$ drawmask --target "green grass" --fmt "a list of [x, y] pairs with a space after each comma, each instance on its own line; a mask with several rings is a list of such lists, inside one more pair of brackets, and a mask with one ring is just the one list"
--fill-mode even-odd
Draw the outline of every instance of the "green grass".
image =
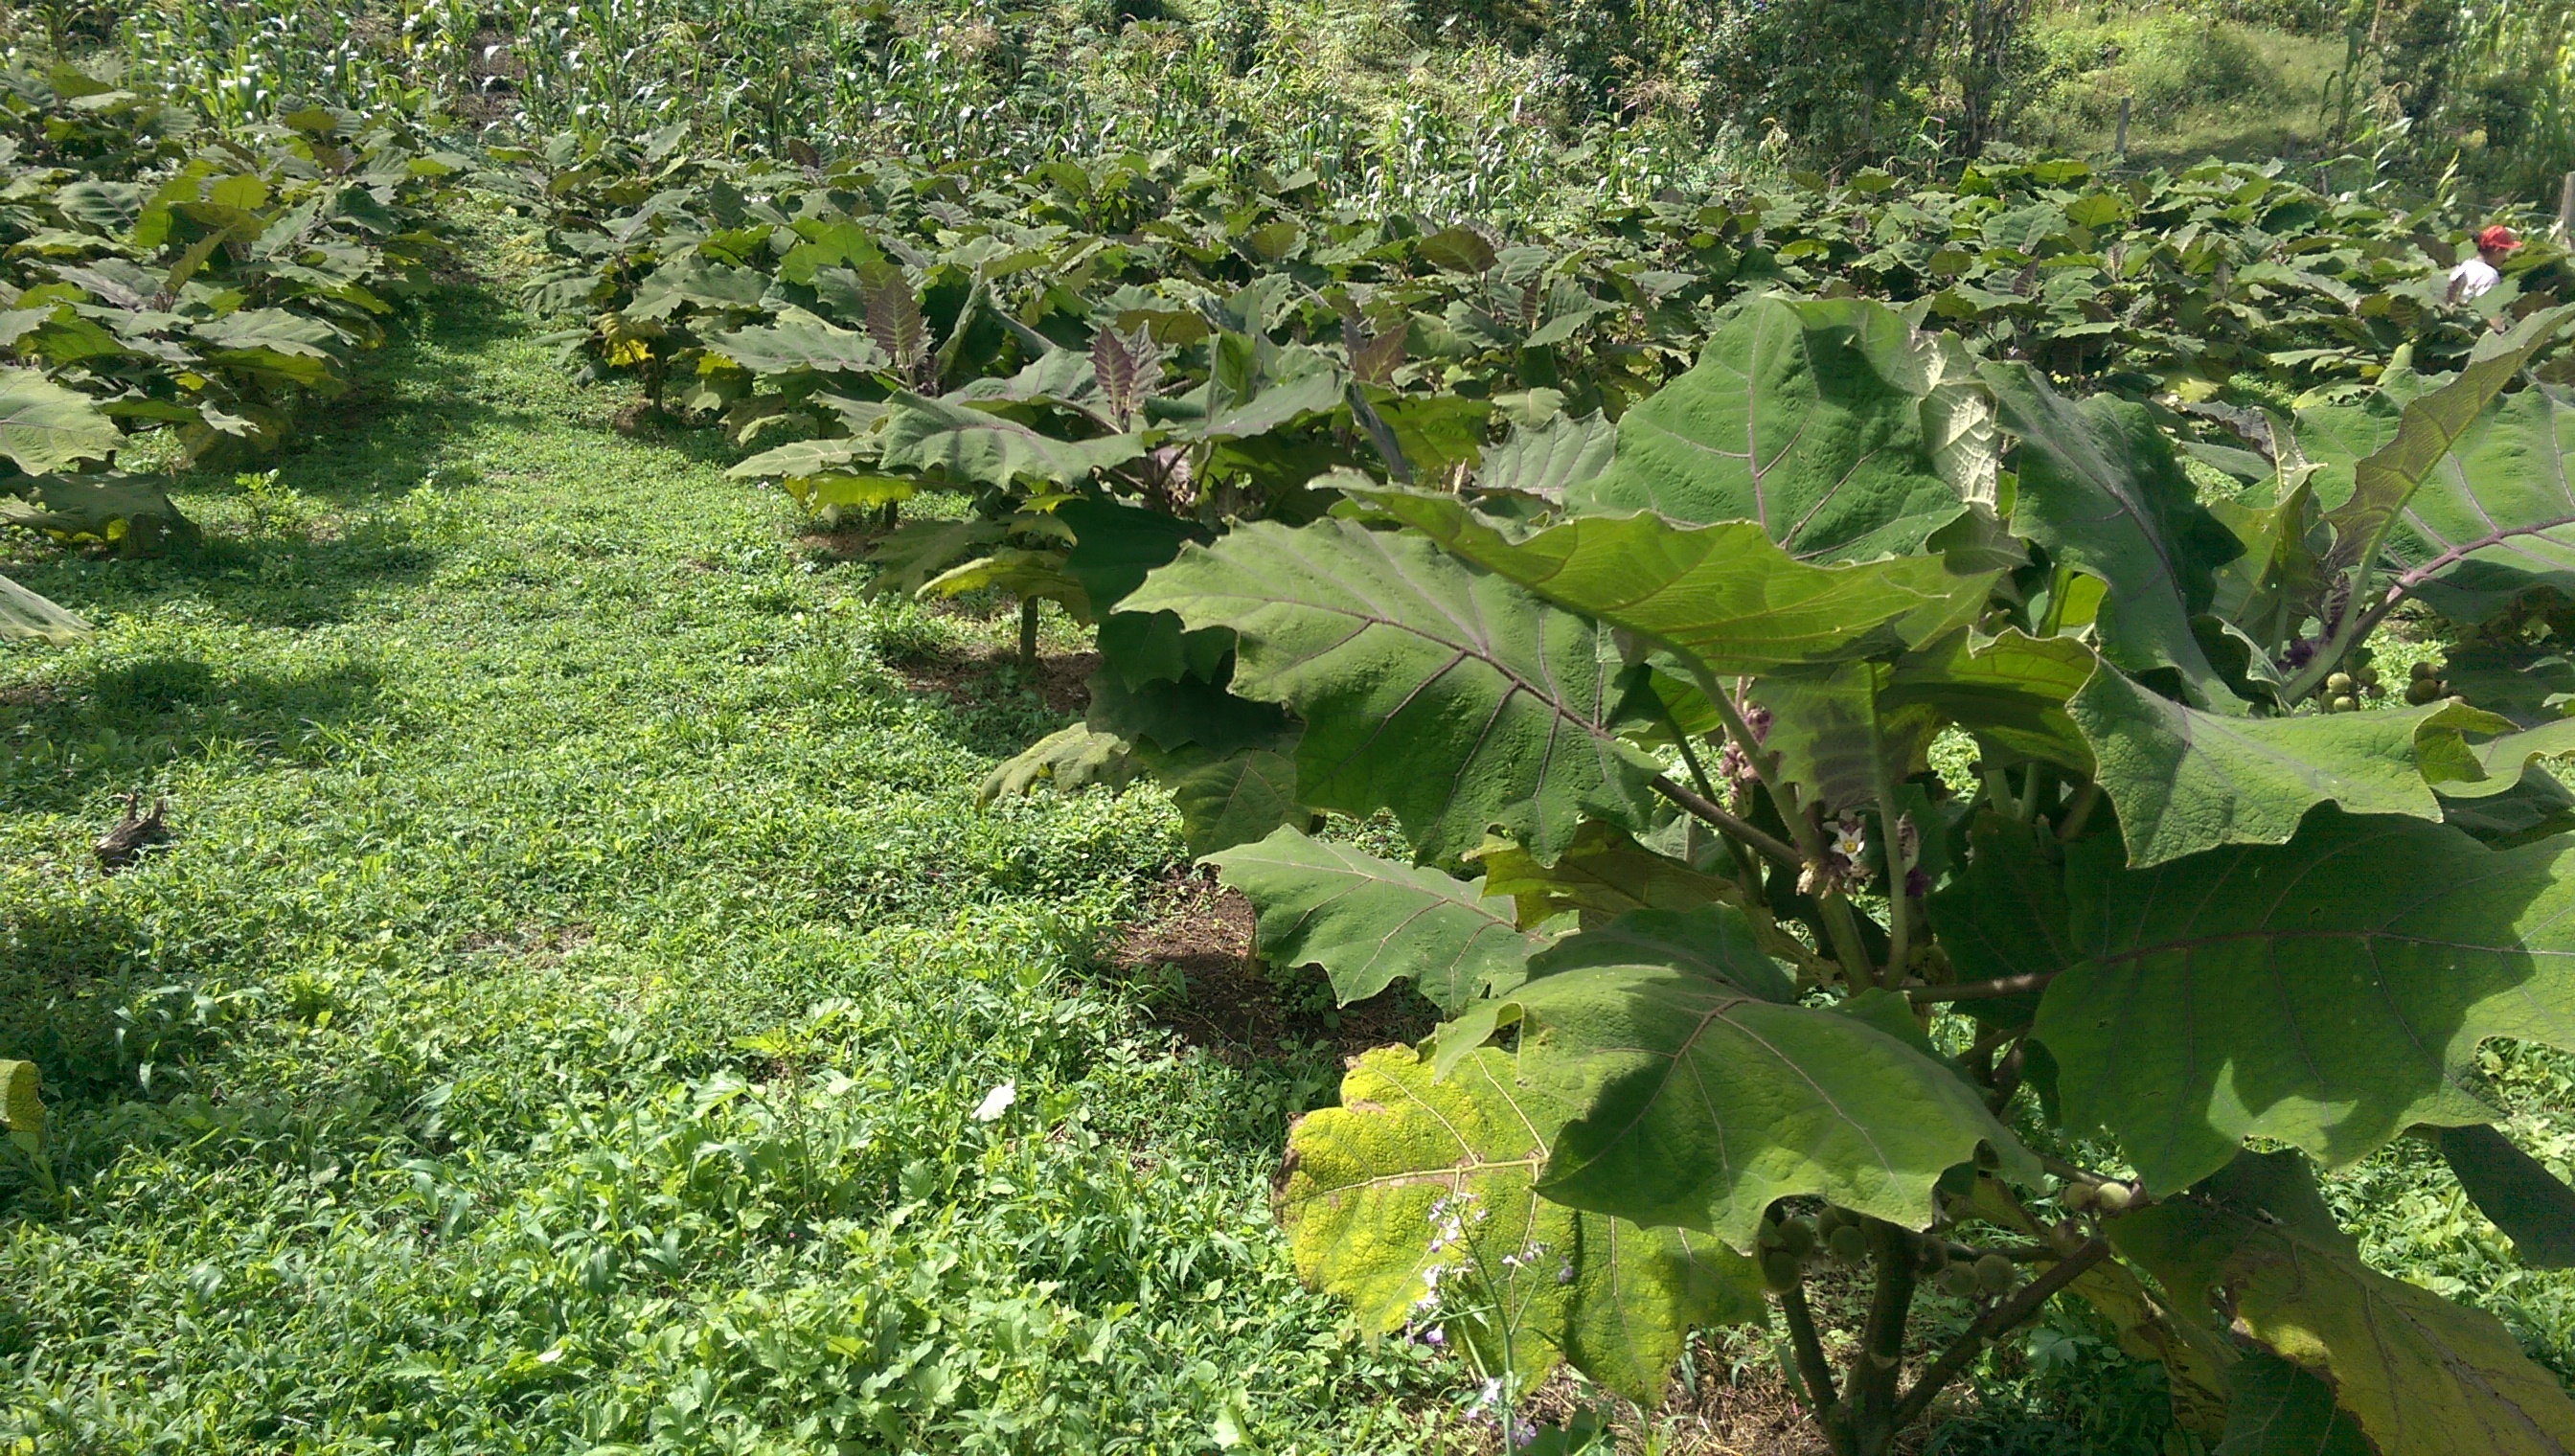
[[[442, 292], [270, 475], [182, 477], [176, 494], [209, 539], [163, 561], [92, 560], [18, 543], [6, 570], [103, 626], [77, 649], [0, 648], [0, 1052], [45, 1066], [60, 1200], [0, 1156], [0, 1452], [1141, 1452], [1473, 1450], [1449, 1414], [1473, 1393], [1457, 1370], [1396, 1342], [1370, 1348], [1294, 1279], [1265, 1206], [1288, 1117], [1330, 1095], [1335, 1051], [1315, 1044], [1245, 1066], [1176, 1043], [1153, 1019], [1168, 981], [1111, 970], [1100, 947], [1183, 854], [1169, 812], [1151, 792], [972, 805], [983, 772], [1063, 720], [1002, 668], [957, 703], [909, 674], [1008, 651], [1013, 615], [948, 616], [864, 596], [865, 569], [798, 548], [782, 505], [725, 478], [718, 434], [611, 430], [624, 396], [573, 389], [525, 321], [479, 288]], [[2524, 1273], [2426, 1152], [2402, 1143], [2334, 1183], [2336, 1203], [2387, 1267], [2498, 1311], [2538, 1357], [2575, 1376], [2575, 1276]], [[2088, 1315], [2063, 1308], [1977, 1372], [1980, 1398], [1934, 1435], [1944, 1453], [2156, 1451], [2164, 1424], [2155, 1370], [2123, 1360]], [[2488, 1057], [2518, 1138], [2565, 1175], [2575, 1154], [2568, 1058], [2502, 1049]], [[87, 847], [131, 789], [169, 795], [177, 841], [128, 873], [103, 878]], [[1756, 1385], [1774, 1365], [1765, 1333], [1712, 1341]], [[1018, 1101], [990, 1124], [972, 1112], [1004, 1080]]]
[[[169, 561], [84, 560], [21, 548], [7, 570], [103, 626], [88, 645], [0, 656], [0, 1055], [33, 1056], [46, 1072], [60, 1203], [0, 1168], [0, 1453], [729, 1450], [1198, 1451], [1229, 1429], [1269, 1451], [1409, 1448], [1443, 1379], [1397, 1346], [1370, 1351], [1295, 1282], [1264, 1207], [1286, 1120], [1331, 1086], [1326, 1051], [1240, 1070], [1172, 1043], [1096, 955], [1104, 933], [1182, 853], [1168, 810], [1149, 794], [972, 805], [981, 773], [1063, 720], [1003, 674], [969, 707], [914, 689], [896, 660], [1002, 648], [1013, 628], [863, 598], [864, 570], [792, 551], [778, 504], [724, 478], [715, 435], [627, 438], [605, 427], [617, 399], [570, 388], [526, 324], [481, 291], [451, 290], [430, 301], [428, 336], [378, 358], [369, 385], [254, 488], [192, 476], [176, 494], [209, 541]], [[177, 842], [124, 875], [101, 877], [86, 847], [132, 788], [169, 795]], [[971, 1114], [1006, 1079], [1019, 1101], [989, 1125]]]
[[[2313, 37], [2208, 17], [2178, 5], [2069, 4], [2039, 17], [2031, 27], [2030, 99], [2013, 139], [2027, 145], [2085, 155], [2107, 155], [2115, 146], [2117, 113], [2122, 98], [2132, 106], [2127, 158], [2138, 166], [2187, 166], [2212, 156], [2231, 161], [2320, 160], [2333, 154], [2323, 102], [2327, 83], [2347, 60], [2342, 36]], [[2362, 84], [2373, 84], [2374, 60]]]

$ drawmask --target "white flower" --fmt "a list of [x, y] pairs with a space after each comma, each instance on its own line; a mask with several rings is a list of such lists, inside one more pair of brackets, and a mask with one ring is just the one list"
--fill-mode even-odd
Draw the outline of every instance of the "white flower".
[[1833, 850], [1844, 858], [1856, 863], [1865, 852], [1865, 843], [1860, 822], [1855, 819], [1845, 818], [1837, 826], [1837, 832], [1832, 846]]
[[1016, 1081], [1006, 1080], [993, 1088], [986, 1094], [973, 1113], [975, 1120], [988, 1123], [997, 1120], [1017, 1101]]

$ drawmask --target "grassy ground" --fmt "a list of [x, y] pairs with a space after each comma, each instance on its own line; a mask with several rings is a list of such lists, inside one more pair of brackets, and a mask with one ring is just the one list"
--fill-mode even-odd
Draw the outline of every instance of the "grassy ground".
[[[202, 551], [161, 562], [81, 561], [34, 551], [9, 571], [105, 627], [84, 647], [0, 654], [0, 1054], [36, 1058], [49, 1081], [59, 1205], [0, 1168], [0, 1452], [766, 1450], [1179, 1451], [1234, 1432], [1265, 1450], [1406, 1449], [1426, 1383], [1400, 1348], [1368, 1353], [1293, 1278], [1263, 1209], [1286, 1118], [1329, 1089], [1336, 1067], [1326, 1049], [1237, 1066], [1172, 1044], [1146, 1020], [1154, 986], [1121, 984], [1098, 963], [1104, 933], [1182, 852], [1166, 812], [1150, 795], [972, 806], [988, 765], [1064, 720], [1008, 676], [978, 678], [967, 705], [915, 686], [902, 667], [998, 650], [1012, 629], [863, 599], [863, 570], [794, 550], [773, 502], [723, 478], [714, 438], [613, 434], [614, 399], [572, 391], [525, 327], [484, 293], [438, 298], [429, 339], [388, 351], [368, 392], [254, 487], [191, 478], [178, 499], [210, 532]], [[86, 847], [131, 788], [169, 795], [177, 842], [124, 875], [101, 877]], [[1005, 1082], [1018, 1101], [987, 1123], [975, 1109]]]
[[[2345, 67], [2345, 38], [2297, 36], [2267, 27], [2215, 20], [2168, 5], [2065, 4], [2038, 17], [2029, 34], [2028, 100], [2012, 140], [2044, 149], [2105, 157], [2115, 146], [2118, 109], [2123, 99], [2131, 105], [2127, 158], [2133, 165], [2183, 167], [2213, 156], [2233, 161], [2316, 161], [2335, 154], [2325, 101], [2328, 81]], [[2363, 91], [2374, 85], [2375, 64], [2365, 66]]]
[[[104, 626], [75, 650], [0, 649], [0, 1056], [33, 1056], [48, 1076], [59, 1200], [0, 1157], [0, 1455], [191, 1452], [1474, 1450], [1452, 1411], [1472, 1384], [1399, 1343], [1368, 1349], [1294, 1280], [1263, 1207], [1288, 1116], [1330, 1095], [1340, 1051], [1307, 1019], [1270, 1015], [1239, 968], [1195, 961], [1187, 923], [1140, 956], [1108, 954], [1122, 920], [1154, 910], [1182, 849], [1152, 794], [972, 804], [981, 773], [1065, 718], [997, 660], [1014, 625], [866, 599], [863, 569], [794, 539], [778, 504], [724, 478], [716, 435], [611, 430], [621, 397], [568, 386], [522, 320], [481, 290], [451, 290], [268, 478], [186, 478], [178, 494], [209, 540], [164, 561], [93, 561], [22, 546], [7, 570]], [[2154, 1370], [2122, 1362], [2085, 1315], [2061, 1310], [1997, 1360], [1926, 1448], [1955, 1453], [2156, 1451], [2164, 1418]], [[2540, 1357], [2575, 1374], [2575, 1277], [2519, 1273], [2437, 1164], [2403, 1144], [2336, 1184], [2337, 1204], [2386, 1266], [2497, 1309]], [[1765, 1335], [1731, 1334], [1707, 1347], [1650, 1450], [1801, 1450]], [[2575, 1148], [2566, 1057], [2491, 1056], [2519, 1138], [2565, 1170]], [[135, 788], [169, 795], [177, 841], [125, 874], [101, 876], [87, 845]], [[988, 1122], [975, 1112], [1005, 1082], [1017, 1099]]]

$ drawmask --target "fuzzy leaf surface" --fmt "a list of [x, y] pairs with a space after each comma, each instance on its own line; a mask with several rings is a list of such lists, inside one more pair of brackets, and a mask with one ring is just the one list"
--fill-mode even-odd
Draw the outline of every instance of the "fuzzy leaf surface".
[[1296, 749], [1298, 795], [1306, 804], [1363, 815], [1390, 807], [1422, 860], [1453, 863], [1480, 845], [1495, 825], [1549, 861], [1566, 846], [1584, 812], [1635, 830], [1647, 824], [1655, 765], [1613, 735], [1616, 655], [1597, 625], [1553, 608], [1511, 583], [1460, 564], [1419, 539], [1330, 520], [1296, 530], [1266, 522], [1237, 529], [1212, 547], [1190, 546], [1125, 601], [1127, 611], [1173, 611], [1191, 628], [1231, 627], [1239, 638], [1233, 693], [1288, 706], [1307, 726]]
[[1410, 978], [1425, 997], [1452, 1013], [1489, 988], [1504, 988], [1519, 981], [1528, 958], [1552, 938], [1520, 930], [1511, 900], [1484, 895], [1480, 881], [1458, 879], [1436, 869], [1403, 865], [1342, 844], [1314, 839], [1291, 825], [1258, 841], [1208, 855], [1225, 883], [1243, 892], [1257, 911], [1262, 956], [1278, 966], [1320, 965], [1342, 1005], [1368, 998], [1398, 979]]
[[2179, 1189], [2225, 1166], [2245, 1136], [2262, 1135], [2295, 1145], [2334, 1165], [2362, 1156], [2412, 1125], [2488, 1122], [2496, 1115], [2471, 1089], [2467, 1071], [2479, 1042], [2500, 1035], [2575, 1049], [2575, 861], [2562, 843], [2496, 850], [2447, 825], [2400, 817], [2354, 817], [2320, 806], [2286, 845], [2225, 848], [2143, 870], [2125, 867], [2121, 847], [2098, 835], [2068, 846], [2066, 879], [2078, 948], [2088, 957], [2047, 986], [2035, 1032], [2058, 1062], [2061, 1111], [2070, 1128], [2110, 1132], [2153, 1189]]
[[[1373, 1334], [1394, 1331], [1432, 1315], [1418, 1303], [1436, 1288], [1447, 1333], [1474, 1346], [1497, 1369], [1503, 1349], [1497, 1328], [1475, 1311], [1499, 1304], [1517, 1312], [1511, 1352], [1523, 1377], [1537, 1380], [1562, 1358], [1612, 1390], [1648, 1404], [1659, 1398], [1689, 1328], [1758, 1321], [1766, 1308], [1751, 1261], [1709, 1238], [1676, 1229], [1649, 1229], [1538, 1197], [1531, 1186], [1567, 1109], [1542, 1091], [1514, 1082], [1506, 1054], [1481, 1050], [1442, 1079], [1401, 1047], [1366, 1052], [1343, 1079], [1340, 1106], [1309, 1113], [1292, 1127], [1276, 1203], [1297, 1268], [1308, 1281], [1350, 1300], [1359, 1323]], [[1456, 1237], [1432, 1247], [1453, 1217]], [[1471, 1271], [1490, 1270], [1498, 1289]]]
[[1916, 550], [1930, 533], [1958, 514], [1962, 498], [1941, 476], [1924, 429], [1921, 392], [1907, 385], [1921, 370], [1904, 320], [1880, 303], [1856, 300], [1789, 301], [1765, 298], [1752, 303], [1710, 338], [1695, 368], [1621, 416], [1610, 469], [1567, 493], [1576, 513], [1603, 515], [1648, 511], [1680, 524], [1754, 521], [1765, 536], [1800, 560], [1855, 561]]
[[[1645, 1224], [1699, 1229], [1746, 1250], [1767, 1206], [1777, 1198], [1811, 1194], [1912, 1228], [1932, 1217], [1932, 1187], [1944, 1170], [1973, 1159], [1981, 1142], [2002, 1151], [2011, 1169], [2034, 1174], [2028, 1156], [1957, 1074], [1907, 1043], [1852, 1016], [1772, 998], [1789, 982], [1778, 966], [1754, 950], [1749, 928], [1664, 964], [1633, 957], [1629, 946], [1605, 957], [1575, 934], [1532, 961], [1529, 980], [1486, 1011], [1492, 1026], [1518, 1025], [1517, 1078], [1552, 1091], [1578, 1110], [1559, 1135], [1539, 1186], [1549, 1199]], [[1443, 1062], [1470, 1041], [1442, 1030]], [[1696, 913], [1740, 920], [1738, 912], [1712, 906]]]
[[1982, 610], [1993, 576], [1956, 576], [1933, 558], [1898, 559], [1855, 566], [1821, 567], [1795, 561], [1749, 523], [1682, 529], [1650, 515], [1581, 518], [1516, 541], [1453, 498], [1406, 491], [1348, 492], [1419, 531], [1451, 553], [1520, 584], [1551, 602], [1602, 622], [1653, 638], [1721, 677], [1890, 656], [1955, 631]]

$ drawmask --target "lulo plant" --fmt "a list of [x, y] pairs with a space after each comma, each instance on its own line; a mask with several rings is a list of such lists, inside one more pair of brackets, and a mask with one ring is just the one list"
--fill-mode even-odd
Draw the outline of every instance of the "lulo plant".
[[[2236, 423], [2261, 449], [2199, 441], [2151, 405], [2066, 396], [2026, 364], [1982, 362], [1873, 303], [1764, 299], [1743, 306], [1688, 374], [1624, 413], [1607, 450], [1570, 451], [1542, 490], [1509, 487], [1530, 439], [1494, 448], [1454, 491], [1333, 476], [1341, 501], [1319, 519], [1197, 530], [1130, 507], [1089, 504], [1065, 564], [1105, 623], [1093, 711], [1002, 786], [1163, 776], [1194, 843], [1255, 906], [1266, 957], [1320, 965], [1345, 1000], [1407, 979], [1448, 1018], [1424, 1042], [1360, 1057], [1332, 1107], [1295, 1124], [1277, 1200], [1301, 1269], [1380, 1331], [1436, 1323], [1517, 1389], [1563, 1360], [1617, 1394], [1651, 1403], [1691, 1327], [1778, 1319], [1805, 1402], [1842, 1456], [1883, 1454], [1987, 1351], [2061, 1294], [2092, 1306], [2131, 1355], [2163, 1363], [2177, 1430], [2220, 1450], [2562, 1453], [2575, 1449], [2575, 1401], [2487, 1315], [2369, 1269], [2319, 1197], [2317, 1175], [2408, 1134], [2429, 1139], [2527, 1263], [2564, 1265], [2575, 1195], [2496, 1131], [2472, 1058], [2492, 1036], [2575, 1049], [2575, 816], [2540, 760], [2575, 748], [2532, 653], [2495, 634], [2405, 695], [2316, 703], [2407, 603], [2464, 627], [2575, 586], [2575, 510], [2558, 467], [2570, 399], [2531, 375], [2575, 311], [2533, 312], [2448, 378], [2393, 374], [2359, 401]], [[1454, 1268], [1495, 1269], [1510, 1329], [1430, 1303]], [[1391, 816], [1411, 863], [1312, 836], [1324, 811]], [[1834, 1332], [1812, 1292], [1826, 1260], [1865, 1280], [1860, 1328]], [[2185, 451], [2248, 478], [2203, 505]], [[1956, 783], [1931, 767], [1942, 736], [1974, 746]]]

